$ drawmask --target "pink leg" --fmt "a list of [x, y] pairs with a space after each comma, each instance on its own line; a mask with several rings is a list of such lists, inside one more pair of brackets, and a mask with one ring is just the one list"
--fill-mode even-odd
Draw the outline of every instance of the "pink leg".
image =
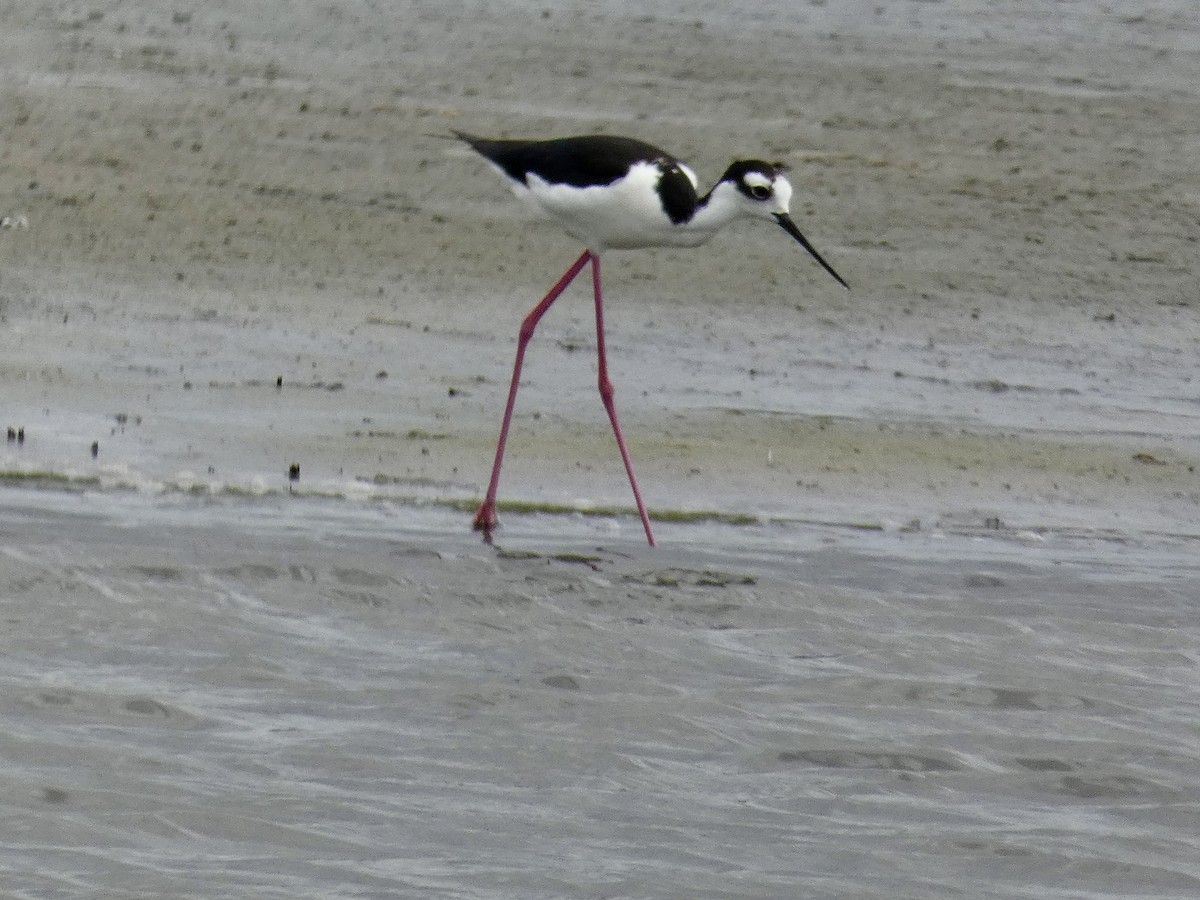
[[490, 542], [492, 530], [497, 526], [496, 499], [503, 457], [516, 400], [524, 355], [528, 344], [540, 319], [555, 301], [577, 276], [592, 256], [591, 251], [585, 251], [524, 320], [519, 331], [517, 350], [509, 393], [490, 482], [486, 496], [474, 519], [474, 529], [483, 531], [485, 540]]
[[630, 455], [620, 427], [614, 402], [614, 389], [608, 375], [607, 364], [599, 256], [591, 255], [596, 318], [599, 382], [599, 390], [604, 405], [610, 419], [622, 458], [626, 469], [644, 529], [650, 546], [654, 548], [655, 542], [648, 514], [640, 492]]

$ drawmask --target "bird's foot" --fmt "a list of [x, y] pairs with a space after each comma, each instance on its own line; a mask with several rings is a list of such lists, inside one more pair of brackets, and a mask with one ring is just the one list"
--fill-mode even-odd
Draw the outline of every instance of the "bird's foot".
[[483, 533], [484, 542], [490, 544], [492, 540], [492, 532], [499, 524], [494, 501], [485, 501], [480, 507], [474, 519], [473, 528]]

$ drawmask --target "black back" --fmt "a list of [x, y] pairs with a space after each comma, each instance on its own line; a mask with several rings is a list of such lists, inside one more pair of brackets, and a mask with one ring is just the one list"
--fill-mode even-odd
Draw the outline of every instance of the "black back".
[[657, 188], [664, 211], [675, 224], [691, 219], [698, 202], [695, 188], [674, 157], [659, 148], [633, 138], [603, 135], [589, 135], [537, 141], [486, 139], [456, 131], [457, 136], [498, 167], [512, 180], [527, 184], [527, 176], [531, 173], [548, 182], [580, 188], [606, 186], [625, 176], [634, 163], [643, 162], [657, 165], [662, 174]]

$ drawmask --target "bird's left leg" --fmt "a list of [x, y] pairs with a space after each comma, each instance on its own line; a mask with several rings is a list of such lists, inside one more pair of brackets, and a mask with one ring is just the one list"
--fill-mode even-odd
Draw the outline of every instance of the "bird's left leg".
[[485, 540], [490, 542], [492, 530], [498, 525], [496, 506], [498, 486], [507, 441], [514, 410], [526, 348], [540, 319], [583, 269], [589, 258], [595, 258], [586, 249], [576, 261], [523, 321], [518, 334], [517, 348], [510, 387], [492, 472], [486, 496], [474, 519], [474, 528], [484, 533]]

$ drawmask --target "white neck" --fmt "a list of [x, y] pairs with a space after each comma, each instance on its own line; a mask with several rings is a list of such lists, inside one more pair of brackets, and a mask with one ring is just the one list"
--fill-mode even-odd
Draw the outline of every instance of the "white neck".
[[697, 238], [697, 245], [710, 239], [719, 230], [737, 219], [748, 215], [745, 205], [741, 201], [738, 189], [730, 182], [719, 182], [710, 193], [701, 199], [692, 218], [678, 227], [681, 231], [685, 231]]

